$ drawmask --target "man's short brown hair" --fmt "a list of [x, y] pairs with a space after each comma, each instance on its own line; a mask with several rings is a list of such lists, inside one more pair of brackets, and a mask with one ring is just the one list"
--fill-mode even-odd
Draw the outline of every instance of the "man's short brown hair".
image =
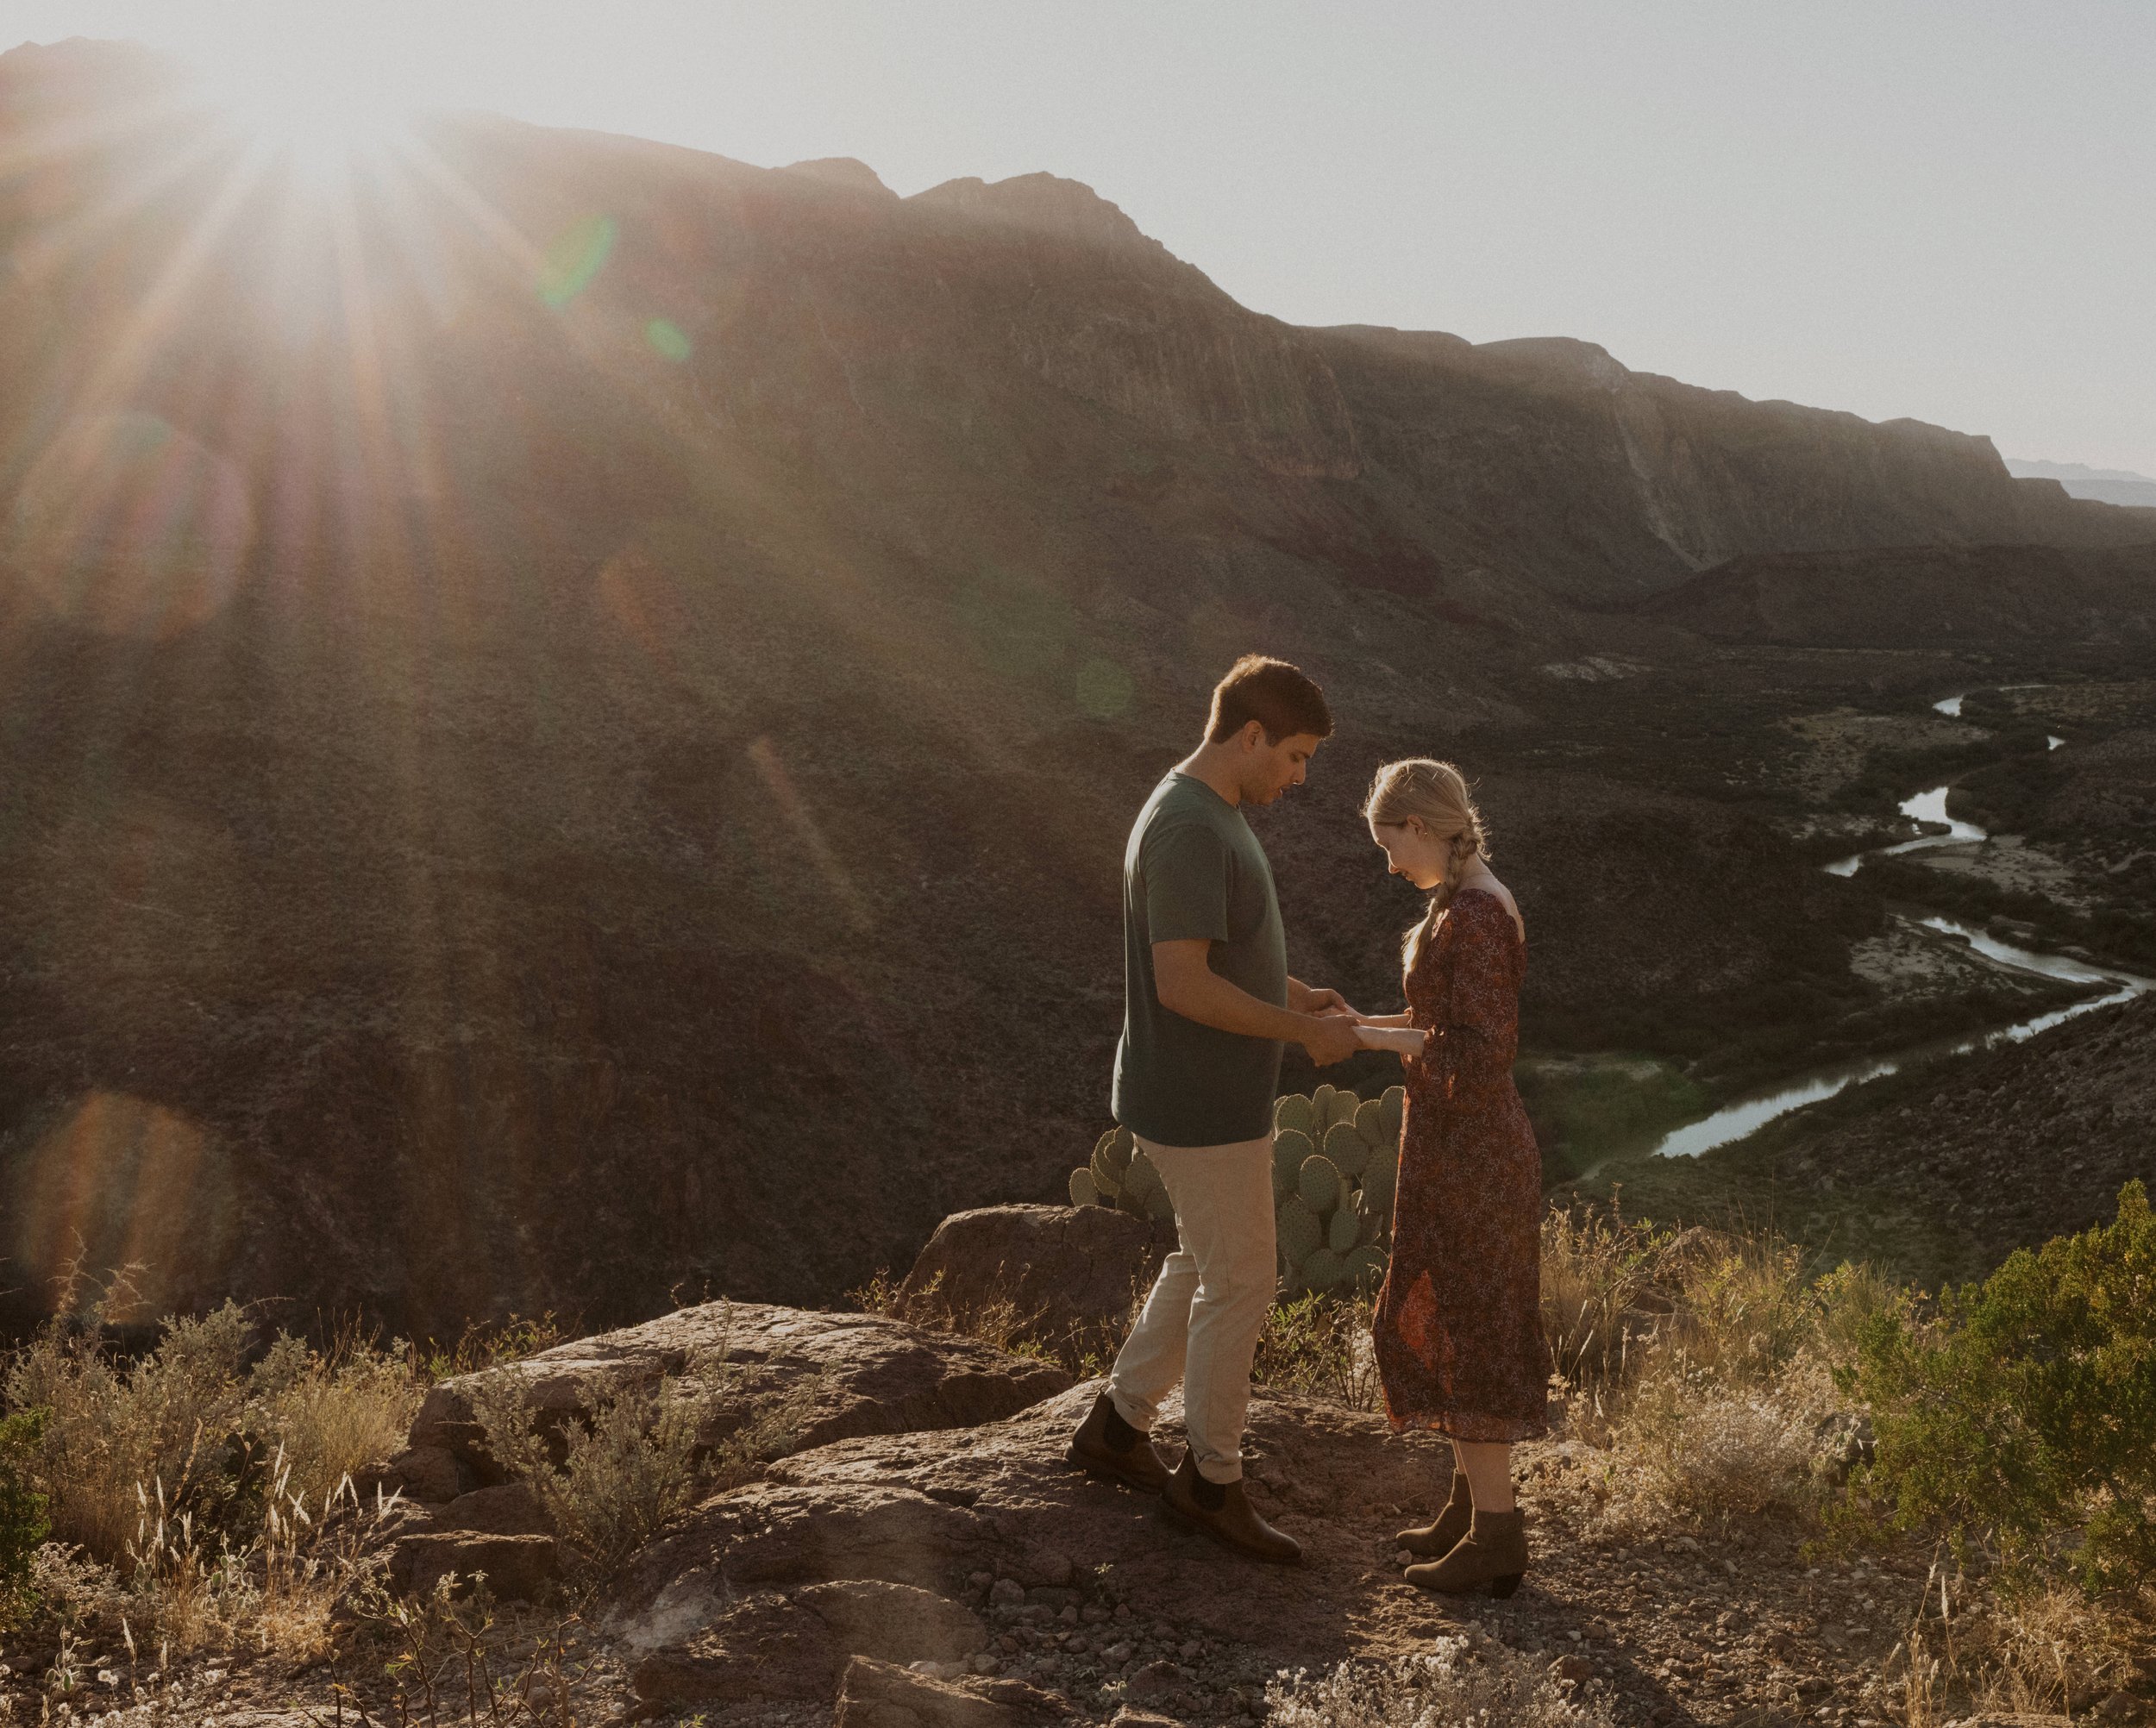
[[1333, 720], [1320, 687], [1297, 667], [1280, 660], [1250, 654], [1238, 661], [1213, 690], [1206, 736], [1209, 744], [1226, 742], [1253, 719], [1261, 723], [1269, 743], [1276, 745], [1286, 736], [1304, 734], [1326, 739], [1333, 731]]

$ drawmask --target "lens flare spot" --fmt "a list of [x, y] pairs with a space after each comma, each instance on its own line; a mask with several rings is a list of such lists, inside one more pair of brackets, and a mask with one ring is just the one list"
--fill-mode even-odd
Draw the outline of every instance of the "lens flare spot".
[[644, 333], [647, 344], [664, 359], [678, 364], [687, 360], [693, 351], [693, 345], [689, 338], [672, 321], [655, 316], [646, 323]]
[[617, 227], [612, 216], [601, 214], [586, 216], [563, 231], [547, 248], [536, 286], [541, 299], [550, 307], [562, 308], [583, 291], [605, 266], [617, 238]]
[[1134, 692], [1133, 681], [1122, 667], [1104, 659], [1087, 660], [1076, 672], [1075, 695], [1080, 709], [1091, 717], [1104, 720], [1118, 718], [1129, 710]]
[[13, 1271], [36, 1287], [65, 1287], [71, 1262], [95, 1274], [134, 1266], [136, 1291], [152, 1314], [194, 1305], [229, 1275], [241, 1211], [229, 1153], [196, 1124], [164, 1106], [122, 1093], [97, 1090], [86, 1095], [46, 1129], [14, 1170], [0, 1206], [8, 1226], [3, 1241]]
[[256, 524], [246, 481], [232, 461], [154, 414], [128, 411], [86, 416], [66, 427], [34, 462], [0, 535], [0, 546], [46, 607], [71, 623], [111, 634], [170, 639], [206, 621], [229, 600]]

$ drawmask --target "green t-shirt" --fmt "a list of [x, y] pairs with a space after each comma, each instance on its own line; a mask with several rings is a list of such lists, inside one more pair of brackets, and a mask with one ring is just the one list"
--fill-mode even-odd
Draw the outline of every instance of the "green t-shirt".
[[1287, 971], [1284, 936], [1272, 875], [1264, 852], [1242, 814], [1200, 779], [1172, 770], [1150, 795], [1131, 830], [1125, 858], [1125, 1021], [1117, 1055], [1112, 1095], [1113, 1116], [1134, 1134], [1163, 1146], [1206, 1146], [1251, 1140], [1270, 1134], [1282, 1047], [1278, 1041], [1247, 1036], [1202, 1024], [1167, 1009], [1158, 999], [1150, 946], [1164, 940], [1206, 939], [1210, 968], [1260, 1000], [1285, 1006]]

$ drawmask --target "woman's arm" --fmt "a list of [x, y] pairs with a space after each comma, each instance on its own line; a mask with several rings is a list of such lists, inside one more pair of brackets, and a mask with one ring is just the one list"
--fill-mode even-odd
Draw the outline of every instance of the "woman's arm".
[[1413, 1025], [1412, 1015], [1409, 1011], [1389, 1015], [1360, 1015], [1356, 1017], [1359, 1025], [1373, 1028], [1405, 1028]]

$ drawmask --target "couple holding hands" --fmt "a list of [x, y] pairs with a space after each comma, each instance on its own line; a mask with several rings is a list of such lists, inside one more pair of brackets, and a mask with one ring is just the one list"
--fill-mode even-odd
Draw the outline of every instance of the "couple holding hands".
[[[1489, 870], [1480, 817], [1457, 768], [1426, 758], [1394, 761], [1379, 769], [1362, 813], [1390, 869], [1431, 896], [1404, 944], [1404, 1013], [1369, 1016], [1288, 975], [1282, 920], [1266, 855], [1242, 813], [1299, 785], [1333, 723], [1320, 688], [1294, 665], [1248, 655], [1215, 688], [1204, 743], [1163, 779], [1139, 813], [1125, 853], [1125, 1020], [1115, 1063], [1113, 1113], [1148, 1154], [1174, 1206], [1178, 1236], [1101, 1394], [1070, 1443], [1073, 1463], [1161, 1498], [1169, 1515], [1241, 1553], [1283, 1564], [1300, 1558], [1300, 1544], [1260, 1516], [1244, 1494], [1241, 1446], [1255, 1347], [1276, 1290], [1271, 1123], [1283, 1044], [1300, 1042], [1320, 1066], [1374, 1047], [1401, 1055], [1406, 1099], [1389, 1269], [1376, 1306], [1373, 1345], [1393, 1427], [1435, 1429], [1452, 1440], [1455, 1463], [1447, 1501], [1431, 1524], [1400, 1532], [1410, 1581], [1440, 1592], [1512, 1593], [1528, 1564], [1523, 1520], [1512, 1499], [1512, 1443], [1543, 1434], [1549, 1361], [1539, 1312], [1540, 1158], [1512, 1078], [1526, 931], [1510, 893]], [[1148, 1438], [1161, 1401], [1181, 1381], [1188, 1450], [1173, 1470]]]

